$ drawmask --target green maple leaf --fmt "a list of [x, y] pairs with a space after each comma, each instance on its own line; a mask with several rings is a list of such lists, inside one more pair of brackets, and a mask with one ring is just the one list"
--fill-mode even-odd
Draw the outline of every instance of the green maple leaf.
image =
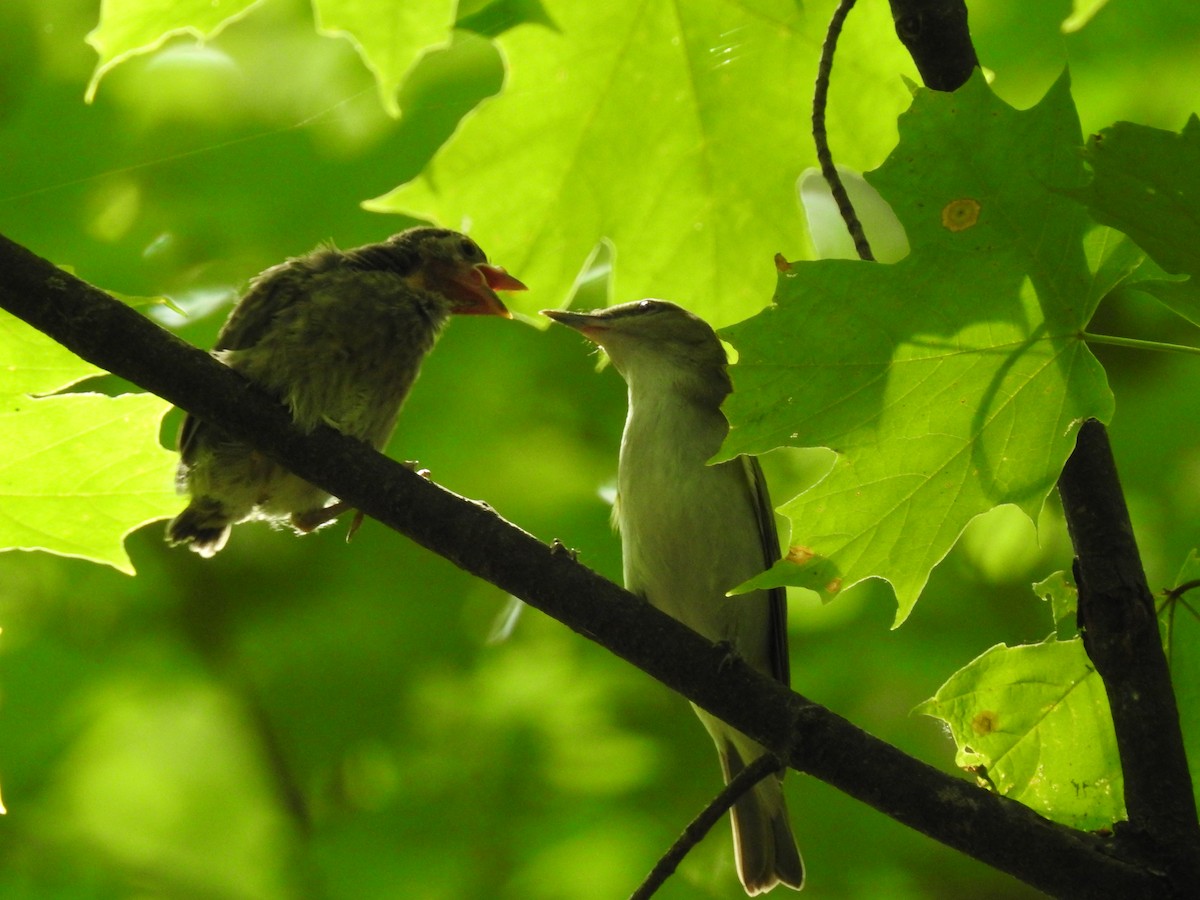
[[[469, 229], [490, 254], [530, 286], [530, 292], [512, 300], [526, 311], [564, 301], [600, 241], [615, 246], [612, 289], [618, 299], [664, 296], [714, 320], [731, 321], [761, 307], [770, 294], [775, 251], [799, 249], [802, 229], [793, 183], [811, 157], [806, 112], [823, 18], [804, 19], [793, 0], [668, 4], [639, 0], [588, 3], [548, 0], [543, 5], [553, 27], [524, 23], [497, 38], [510, 73], [503, 91], [468, 117], [421, 177], [368, 204], [372, 208]], [[902, 87], [894, 72], [910, 69], [895, 41], [876, 37], [890, 22], [867, 10], [849, 40], [869, 43], [835, 79], [834, 139], [845, 136], [844, 121], [866, 104], [900, 110]], [[855, 133], [856, 152], [867, 154], [890, 143], [890, 122], [863, 116], [877, 131]]]
[[424, 51], [448, 43], [455, 18], [456, 0], [314, 0], [318, 31], [324, 34], [347, 36], [376, 78], [382, 104], [390, 115], [399, 116], [400, 108], [397, 98], [399, 88]]
[[0, 446], [7, 448], [0, 470], [0, 548], [38, 550], [108, 564], [130, 575], [134, 570], [122, 543], [127, 534], [146, 523], [176, 513], [181, 505], [171, 486], [175, 455], [162, 448], [157, 439], [162, 419], [170, 405], [150, 394], [130, 394], [114, 397], [91, 393], [71, 393], [42, 396], [103, 373], [7, 313], [0, 313], [0, 344], [6, 364], [0, 372]]
[[1034, 520], [1074, 444], [1077, 427], [1087, 418], [1109, 419], [1114, 403], [1103, 371], [1079, 335], [1101, 298], [1137, 264], [1127, 244], [1104, 229], [1085, 245], [1085, 211], [1061, 191], [1083, 183], [1079, 128], [1065, 75], [1036, 108], [1018, 112], [995, 98], [979, 75], [953, 95], [921, 90], [900, 122], [901, 143], [870, 181], [892, 205], [908, 233], [912, 254], [895, 265], [836, 260], [796, 264], [780, 276], [774, 306], [723, 333], [740, 353], [726, 410], [732, 427], [723, 455], [762, 452], [780, 446], [832, 448], [839, 457], [825, 479], [780, 508], [792, 521], [792, 553], [755, 583], [800, 585], [830, 594], [866, 578], [886, 578], [899, 599], [898, 623], [907, 616], [930, 574], [972, 518], [999, 504], [1015, 504]]
[[1050, 819], [1075, 828], [1093, 830], [1125, 818], [1122, 775], [1107, 697], [1101, 680], [1090, 665], [1080, 639], [1011, 647], [997, 644], [947, 680], [934, 697], [919, 706], [916, 711], [946, 721], [958, 746], [957, 765], [975, 770], [998, 792], [1024, 803]]
[[213, 38], [227, 26], [245, 16], [260, 0], [102, 0], [98, 25], [87, 36], [86, 40], [100, 56], [84, 96], [89, 103], [93, 100], [104, 75], [115, 66], [135, 55], [155, 51], [173, 36], [187, 33], [200, 40]]
[[[399, 87], [424, 52], [448, 44], [454, 24], [456, 0], [314, 0], [313, 7], [318, 33], [347, 38], [376, 78], [382, 105], [393, 117], [401, 114], [397, 98]], [[133, 56], [158, 50], [171, 37], [186, 34], [202, 41], [216, 37], [223, 29], [245, 17], [262, 0], [103, 0], [97, 26], [86, 38], [100, 56], [86, 92], [86, 100], [91, 103], [106, 72]]]

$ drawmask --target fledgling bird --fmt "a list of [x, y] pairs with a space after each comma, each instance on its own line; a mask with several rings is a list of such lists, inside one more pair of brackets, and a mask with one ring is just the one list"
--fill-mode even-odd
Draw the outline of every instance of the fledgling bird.
[[[780, 557], [777, 532], [763, 474], [756, 458], [744, 456], [715, 465], [706, 464], [718, 451], [729, 428], [720, 406], [731, 390], [725, 353], [713, 329], [698, 317], [668, 301], [642, 300], [588, 313], [547, 310], [543, 314], [578, 331], [603, 348], [628, 385], [629, 407], [620, 450], [615, 519], [621, 533], [625, 587], [711, 640], [728, 643], [748, 663], [785, 684], [789, 682], [784, 589], [761, 590], [727, 598], [726, 592], [772, 565]], [[767, 776], [733, 806], [732, 823], [738, 874], [748, 895], [758, 895], [780, 884], [799, 890], [803, 881], [803, 866], [788, 819], [779, 773]], [[697, 707], [693, 707], [717, 746], [726, 783], [766, 751], [761, 745]]]
[[[258, 274], [219, 332], [214, 356], [286, 403], [299, 427], [310, 430], [323, 422], [380, 450], [386, 445], [423, 360], [452, 314], [510, 315], [495, 291], [526, 289], [520, 281], [493, 265], [473, 240], [453, 230], [416, 226], [380, 242], [342, 251], [327, 245]], [[324, 491], [304, 481], [252, 447], [189, 415], [180, 426], [178, 488], [192, 496], [188, 507], [168, 524], [166, 539], [172, 546], [184, 544], [205, 558], [225, 547], [232, 525], [252, 518], [291, 523], [299, 533], [316, 529], [344, 510]]]

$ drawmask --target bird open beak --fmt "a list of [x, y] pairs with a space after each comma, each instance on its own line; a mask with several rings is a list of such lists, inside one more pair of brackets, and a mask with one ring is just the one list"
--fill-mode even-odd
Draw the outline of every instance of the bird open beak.
[[478, 264], [469, 268], [460, 276], [453, 277], [452, 281], [459, 290], [454, 295], [461, 305], [454, 306], [454, 313], [461, 315], [495, 315], [507, 318], [513, 318], [511, 314], [497, 295], [495, 290], [527, 290], [524, 284], [501, 268], [485, 264]]
[[527, 290], [527, 286], [500, 267], [493, 266], [486, 264], [478, 264], [475, 268], [482, 274], [488, 286], [494, 291], [502, 290], [511, 291], [518, 291]]

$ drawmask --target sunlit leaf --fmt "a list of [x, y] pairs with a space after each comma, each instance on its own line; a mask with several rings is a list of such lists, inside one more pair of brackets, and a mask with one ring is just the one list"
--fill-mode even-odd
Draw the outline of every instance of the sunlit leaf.
[[1080, 639], [1012, 647], [997, 644], [951, 677], [933, 697], [915, 710], [947, 722], [958, 747], [956, 762], [961, 767], [973, 769], [998, 792], [1027, 805], [1052, 820], [1080, 829], [1098, 829], [1124, 818], [1122, 777], [1108, 702], [1102, 682], [1089, 663]]
[[1078, 600], [1078, 590], [1075, 585], [1068, 581], [1066, 573], [1059, 570], [1032, 586], [1035, 594], [1039, 597], [1050, 602], [1053, 620], [1057, 624], [1075, 618]]
[[[556, 0], [543, 4], [555, 28], [526, 24], [497, 38], [511, 73], [503, 91], [472, 114], [420, 178], [369, 204], [371, 209], [409, 214], [452, 227], [468, 226], [483, 246], [531, 287], [516, 303], [530, 310], [564, 302], [597, 242], [609, 238], [615, 247], [613, 294], [618, 301], [653, 295], [673, 299], [720, 324], [761, 307], [770, 295], [776, 251], [800, 252], [802, 225], [794, 194], [794, 179], [812, 161], [806, 111], [811, 90], [813, 50], [824, 19], [804, 19], [792, 0], [670, 5], [634, 0], [597, 3]], [[871, 40], [891, 24], [864, 11], [846, 52], [855, 62], [835, 84], [839, 94], [854, 98], [836, 109], [846, 116], [863, 101], [899, 111], [904, 90], [894, 72], [909, 69], [893, 40]], [[858, 120], [853, 155], [879, 153], [892, 131], [886, 116]], [[872, 48], [857, 57], [852, 48], [860, 40]]]
[[46, 394], [61, 390], [87, 378], [103, 374], [103, 370], [87, 362], [6, 311], [0, 311], [0, 344], [3, 348], [3, 363], [0, 367], [0, 396], [7, 397], [26, 394]]
[[448, 42], [455, 17], [456, 0], [313, 0], [318, 30], [326, 34], [345, 36], [352, 42], [376, 78], [382, 104], [391, 115], [399, 116], [398, 89], [423, 51]]
[[123, 538], [142, 524], [175, 513], [180, 504], [172, 489], [173, 455], [161, 447], [158, 438], [161, 421], [170, 406], [151, 394], [111, 397], [91, 392], [38, 397], [100, 372], [7, 313], [0, 313], [0, 346], [8, 363], [0, 372], [0, 446], [7, 448], [0, 466], [0, 548], [38, 550], [100, 562], [132, 575], [134, 569], [123, 547]]
[[112, 68], [133, 55], [150, 52], [160, 47], [171, 37], [182, 34], [189, 34], [200, 40], [213, 38], [225, 27], [243, 17], [262, 0], [102, 0], [98, 25], [87, 36], [87, 42], [98, 52], [99, 58], [85, 95], [87, 102], [93, 101], [101, 79]]

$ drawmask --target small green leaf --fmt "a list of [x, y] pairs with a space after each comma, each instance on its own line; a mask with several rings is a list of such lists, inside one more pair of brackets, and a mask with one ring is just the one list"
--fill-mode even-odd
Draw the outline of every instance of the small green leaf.
[[1027, 805], [1052, 820], [1083, 830], [1098, 829], [1124, 818], [1122, 776], [1108, 702], [1101, 680], [1091, 667], [1080, 639], [1011, 647], [995, 645], [950, 678], [933, 697], [914, 710], [947, 722], [958, 747], [956, 763], [963, 768], [984, 768], [988, 780], [998, 792]]
[[1068, 581], [1066, 573], [1062, 571], [1058, 571], [1032, 586], [1033, 591], [1039, 598], [1049, 601], [1051, 605], [1053, 620], [1056, 625], [1069, 619], [1073, 619], [1076, 614], [1078, 598], [1078, 591], [1075, 585]]
[[98, 52], [99, 58], [85, 94], [86, 103], [93, 101], [101, 79], [108, 71], [131, 56], [156, 50], [171, 37], [180, 34], [190, 34], [201, 41], [214, 37], [228, 25], [245, 16], [260, 0], [102, 0], [98, 25], [86, 37], [87, 42]]
[[446, 45], [449, 41], [455, 18], [456, 0], [324, 0], [314, 0], [317, 28], [322, 34], [348, 37], [376, 79], [382, 105], [391, 116], [399, 117], [398, 90], [424, 51]]
[[171, 486], [176, 457], [159, 445], [158, 434], [169, 405], [151, 394], [132, 394], [113, 397], [85, 392], [38, 397], [102, 372], [7, 313], [0, 313], [0, 346], [3, 358], [13, 361], [0, 372], [0, 446], [8, 447], [0, 466], [0, 548], [38, 550], [96, 561], [133, 575], [133, 567], [122, 545], [125, 536], [145, 523], [174, 514], [181, 505]]

